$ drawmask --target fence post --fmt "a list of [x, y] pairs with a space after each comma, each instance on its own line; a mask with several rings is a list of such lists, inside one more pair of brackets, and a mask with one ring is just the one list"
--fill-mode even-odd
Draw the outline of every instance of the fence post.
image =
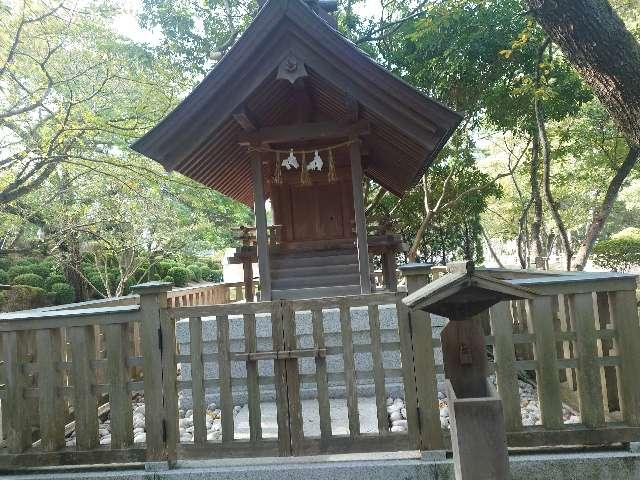
[[[426, 451], [431, 450], [440, 450], [444, 448], [440, 419], [437, 391], [437, 382], [432, 337], [432, 327], [430, 315], [425, 312], [417, 310], [411, 310], [409, 315], [412, 346], [414, 361], [415, 377], [419, 414], [419, 422], [421, 449]], [[414, 263], [399, 267], [402, 274], [406, 279], [407, 291], [409, 295], [429, 282], [432, 264], [422, 264]], [[401, 321], [400, 314], [397, 321]]]
[[[141, 346], [143, 358], [143, 367], [146, 433], [147, 461], [146, 468], [155, 470], [167, 468], [167, 462], [172, 461], [174, 456], [177, 424], [177, 411], [172, 410], [175, 394], [175, 339], [171, 348], [170, 343], [174, 336], [167, 313], [167, 293], [172, 287], [172, 283], [162, 282], [151, 282], [133, 286], [132, 291], [140, 295], [141, 331]], [[173, 363], [173, 369], [169, 363], [170, 359]]]

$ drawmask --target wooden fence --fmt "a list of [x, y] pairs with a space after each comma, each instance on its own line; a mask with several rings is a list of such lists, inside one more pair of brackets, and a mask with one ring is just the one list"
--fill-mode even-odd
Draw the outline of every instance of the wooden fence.
[[[150, 284], [137, 287], [141, 300], [132, 305], [3, 314], [0, 318], [3, 363], [0, 372], [3, 428], [7, 446], [0, 451], [0, 467], [170, 460], [177, 458], [307, 454], [326, 452], [449, 448], [448, 431], [441, 429], [436, 387], [443, 368], [434, 362], [439, 340], [432, 340], [430, 317], [420, 312], [408, 312], [401, 302], [402, 293], [384, 293], [323, 299], [206, 305], [207, 295], [184, 296], [170, 304], [166, 287]], [[607, 274], [527, 275], [495, 271], [500, 276], [537, 292], [540, 296], [525, 302], [504, 302], [490, 309], [486, 342], [493, 359], [492, 364], [505, 413], [510, 447], [605, 444], [640, 440], [640, 337], [634, 275]], [[385, 354], [392, 349], [400, 350], [408, 432], [391, 433], [386, 411]], [[523, 426], [517, 374], [534, 371], [541, 414], [541, 425]], [[378, 431], [361, 433], [357, 381], [361, 375], [373, 376]], [[305, 434], [300, 395], [300, 383], [315, 383], [321, 430], [317, 438]], [[348, 431], [344, 435], [334, 432], [327, 383], [340, 378], [346, 393]], [[274, 385], [277, 393], [278, 427], [275, 438], [262, 433], [259, 391], [262, 385]], [[233, 430], [233, 387], [244, 381], [249, 392], [249, 430], [245, 439]], [[179, 438], [178, 389], [192, 389], [194, 439], [188, 442]], [[220, 395], [221, 436], [214, 440], [207, 440], [205, 398], [206, 389], [217, 389]], [[399, 340], [396, 344], [380, 340], [380, 305], [395, 305]], [[143, 393], [146, 413], [146, 444], [133, 443], [132, 397]], [[98, 445], [98, 399], [105, 394], [110, 402], [111, 446]], [[338, 345], [326, 345], [322, 322], [326, 310], [339, 310], [342, 342]], [[190, 353], [177, 355], [174, 322], [188, 317], [191, 334]], [[211, 353], [202, 349], [202, 318], [216, 318], [217, 350]], [[366, 310], [370, 334], [367, 342], [353, 342], [352, 325], [356, 311]], [[579, 424], [566, 424], [562, 415], [565, 391], [574, 391], [578, 401]], [[311, 312], [313, 345], [297, 345], [296, 332], [302, 327], [297, 312]], [[270, 321], [273, 341], [268, 348], [256, 349], [255, 322]], [[64, 411], [73, 407], [77, 446], [65, 447]], [[229, 349], [229, 327], [240, 321], [245, 333], [243, 350]], [[357, 354], [371, 355], [372, 372], [357, 371], [353, 360]], [[141, 335], [140, 354], [132, 353], [128, 345], [136, 327]], [[327, 371], [327, 358], [341, 357], [342, 372]], [[232, 375], [232, 364], [244, 363], [247, 375], [241, 380]], [[259, 361], [273, 364], [273, 375], [262, 376], [256, 367]], [[191, 380], [179, 380], [178, 367], [191, 363]], [[95, 353], [96, 330], [104, 336], [104, 356]], [[316, 367], [312, 375], [300, 373], [300, 364], [311, 360]], [[206, 365], [217, 364], [217, 379], [206, 375]], [[62, 338], [69, 338], [70, 355], [63, 354]], [[133, 367], [143, 370], [141, 379], [132, 374]]]

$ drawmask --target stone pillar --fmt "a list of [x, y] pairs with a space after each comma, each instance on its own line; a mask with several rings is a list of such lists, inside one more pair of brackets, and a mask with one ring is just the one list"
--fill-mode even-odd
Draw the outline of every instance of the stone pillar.
[[429, 283], [431, 278], [431, 269], [433, 265], [432, 263], [409, 263], [398, 267], [402, 274], [406, 278], [407, 293], [410, 294]]

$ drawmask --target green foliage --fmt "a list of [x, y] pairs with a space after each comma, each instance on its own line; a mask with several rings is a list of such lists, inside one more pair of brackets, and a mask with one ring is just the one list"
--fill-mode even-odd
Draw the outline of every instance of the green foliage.
[[171, 280], [176, 287], [182, 287], [186, 286], [188, 281], [190, 272], [187, 268], [181, 267], [176, 266], [169, 269], [167, 276], [171, 278]]
[[75, 298], [75, 292], [72, 286], [66, 283], [60, 282], [51, 285], [49, 291], [54, 294], [54, 300], [57, 305], [73, 303]]
[[3, 304], [3, 309], [6, 311], [15, 311], [44, 307], [51, 304], [50, 300], [47, 296], [45, 290], [41, 288], [22, 285], [16, 285], [9, 290], [1, 292], [4, 299]]
[[12, 281], [16, 278], [15, 277], [20, 275], [32, 273], [31, 266], [30, 264], [26, 265], [16, 265], [9, 268], [8, 273], [9, 277]]
[[22, 285], [43, 288], [45, 287], [45, 282], [42, 276], [34, 273], [26, 273], [24, 274], [18, 275], [14, 277], [13, 282], [14, 285]]
[[640, 266], [640, 229], [636, 228], [628, 228], [611, 237], [610, 239], [598, 241], [594, 247], [593, 252], [593, 260], [595, 264], [603, 268], [610, 269], [616, 271], [628, 271], [635, 267]]
[[208, 73], [214, 63], [227, 50], [257, 12], [257, 2], [247, 0], [209, 1], [187, 0], [180, 2], [169, 0], [143, 0], [141, 13], [139, 17], [141, 25], [147, 28], [161, 31], [162, 43], [156, 47], [160, 55], [170, 58], [174, 64], [183, 70], [200, 75]]
[[560, 58], [544, 67], [543, 87], [536, 91], [534, 84], [538, 51], [544, 37], [542, 30], [523, 14], [521, 0], [494, 0], [479, 2], [475, 0], [433, 2], [427, 7], [425, 16], [402, 24], [391, 37], [377, 44], [383, 58], [411, 83], [429, 93], [459, 111], [463, 111], [471, 121], [470, 127], [484, 120], [500, 129], [519, 129], [530, 130], [533, 124], [532, 100], [534, 95], [541, 95], [552, 100], [546, 109], [548, 118], [558, 119], [574, 113], [579, 105], [591, 97], [589, 90], [584, 87], [578, 75]]
[[190, 280], [197, 281], [201, 281], [202, 279], [202, 270], [200, 266], [196, 264], [192, 264], [187, 266], [188, 271], [189, 269], [190, 275]]
[[9, 284], [10, 280], [9, 274], [4, 270], [0, 270], [0, 284], [5, 285]]
[[62, 275], [52, 274], [54, 275], [52, 275], [45, 279], [45, 287], [50, 291], [53, 284], [60, 283], [67, 283], [66, 278]]

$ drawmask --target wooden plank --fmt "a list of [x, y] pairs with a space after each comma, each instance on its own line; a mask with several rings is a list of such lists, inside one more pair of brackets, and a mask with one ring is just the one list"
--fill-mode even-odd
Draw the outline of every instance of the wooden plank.
[[[315, 377], [317, 388], [317, 394], [320, 422], [321, 443], [323, 448], [327, 448], [332, 435], [332, 431], [330, 407], [326, 357], [322, 356], [315, 356]], [[315, 347], [319, 349], [326, 349], [324, 326], [323, 323], [323, 314], [321, 309], [314, 309], [311, 311], [312, 317], [313, 338]]]
[[31, 431], [28, 419], [28, 414], [24, 398], [26, 383], [26, 378], [21, 366], [25, 360], [26, 347], [25, 332], [4, 332], [2, 336], [2, 345], [6, 386], [6, 397], [2, 400], [4, 434], [9, 453], [21, 454], [31, 444]]
[[638, 317], [637, 301], [635, 292], [609, 292], [609, 309], [612, 323], [616, 332], [615, 347], [623, 362], [617, 370], [618, 388], [621, 411], [625, 423], [634, 426], [640, 426], [640, 384], [638, 377], [640, 370], [640, 328]]
[[[260, 395], [258, 371], [258, 362], [255, 360], [248, 360], [246, 364], [247, 376], [248, 405], [249, 415], [250, 439], [255, 442], [261, 440], [262, 436], [261, 418]], [[246, 353], [253, 353], [257, 351], [256, 319], [254, 314], [245, 314], [243, 317], [245, 348]]]
[[[420, 413], [418, 409], [418, 403], [416, 379], [416, 370], [414, 362], [412, 338], [411, 333], [411, 318], [409, 310], [402, 302], [399, 298], [396, 304], [398, 323], [398, 330], [400, 341], [400, 347], [402, 369], [401, 369], [404, 382], [405, 408], [407, 413], [408, 433], [411, 444], [416, 448], [421, 448], [420, 427]], [[437, 443], [437, 437], [433, 441]], [[429, 414], [426, 410], [424, 413]]]
[[636, 442], [640, 437], [640, 428], [626, 426], [618, 424], [610, 425], [600, 428], [591, 428], [578, 425], [566, 426], [562, 429], [552, 430], [536, 427], [528, 428], [518, 432], [507, 432], [507, 442], [510, 447], [564, 446], [571, 445], [589, 445], [600, 446], [618, 444], [625, 442]]
[[378, 432], [383, 435], [389, 434], [389, 421], [387, 412], [386, 397], [386, 392], [383, 361], [382, 354], [381, 337], [379, 315], [379, 306], [368, 306], [368, 316], [371, 344], [372, 366], [373, 371], [376, 401], [376, 405], [378, 428]]
[[206, 420], [205, 390], [204, 385], [204, 365], [202, 356], [203, 352], [202, 331], [202, 322], [200, 317], [191, 317], [189, 320], [190, 340], [191, 374], [193, 411], [194, 439], [194, 443], [199, 446], [203, 445], [207, 441]]
[[507, 302], [500, 302], [489, 310], [491, 330], [494, 337], [494, 351], [498, 392], [503, 404], [506, 431], [516, 431], [522, 429], [522, 421], [517, 370], [515, 363], [515, 353], [513, 339], [513, 332], [511, 316], [509, 314]]
[[[78, 450], [74, 447], [70, 447], [54, 452], [40, 452], [33, 450], [19, 454], [0, 454], [0, 470], [12, 470], [18, 467], [30, 467], [28, 468], [51, 466], [88, 465], [109, 464], [142, 463], [145, 459], [146, 452], [144, 448], [131, 448], [116, 450], [109, 447], [102, 447], [89, 451]], [[88, 474], [75, 473], [76, 477], [90, 478]], [[56, 478], [49, 473], [44, 473], [45, 478]]]
[[216, 316], [219, 360], [218, 368], [220, 380], [220, 400], [222, 431], [222, 440], [223, 444], [228, 444], [233, 441], [234, 431], [232, 386], [231, 381], [230, 347], [229, 332], [229, 320], [227, 315]]
[[92, 449], [98, 446], [98, 428], [97, 397], [93, 388], [96, 382], [95, 372], [92, 366], [92, 361], [95, 357], [94, 330], [92, 326], [72, 327], [69, 332], [71, 344], [72, 362], [72, 379], [76, 437], [76, 443], [78, 448], [86, 450]]
[[551, 299], [547, 297], [538, 297], [526, 302], [526, 310], [528, 327], [536, 336], [536, 340], [533, 346], [534, 356], [537, 363], [536, 372], [542, 423], [547, 429], [559, 428], [563, 425], [562, 408], [556, 352], [553, 325], [553, 315]]
[[341, 332], [341, 336], [343, 347], [343, 356], [344, 372], [350, 436], [354, 438], [360, 435], [360, 426], [358, 406], [357, 384], [354, 359], [353, 343], [350, 308], [346, 302], [340, 302], [339, 305]]
[[267, 127], [262, 128], [255, 132], [246, 133], [239, 135], [239, 143], [242, 145], [259, 145], [267, 143], [300, 142], [308, 140], [317, 141], [324, 139], [349, 138], [354, 135], [368, 134], [370, 126], [367, 120], [361, 120], [354, 123], [320, 122]]
[[[88, 313], [81, 310], [73, 310], [66, 312], [55, 311], [53, 312], [44, 312], [41, 317], [21, 319], [12, 314], [3, 314], [2, 318], [11, 317], [11, 319], [3, 321], [0, 320], [0, 332], [8, 332], [30, 330], [37, 330], [51, 328], [64, 328], [77, 327], [91, 325], [103, 325], [115, 323], [128, 323], [139, 319], [138, 314], [139, 306], [126, 306], [122, 307], [117, 307], [90, 309], [97, 313]], [[34, 314], [30, 313], [29, 318]]]
[[357, 245], [361, 292], [364, 294], [371, 293], [371, 282], [369, 268], [369, 262], [367, 238], [366, 221], [363, 192], [363, 179], [362, 160], [360, 146], [360, 139], [356, 136], [351, 137], [350, 152], [351, 175], [353, 195]]
[[262, 160], [262, 154], [256, 152], [256, 157], [251, 159], [252, 165], [254, 204], [254, 211], [256, 222], [256, 237], [258, 261], [259, 273], [261, 289], [261, 300], [271, 300], [271, 289], [270, 266], [266, 213], [265, 206], [264, 179]]
[[[291, 455], [291, 439], [288, 415], [287, 380], [287, 376], [285, 364], [286, 360], [274, 360], [274, 379], [276, 394], [277, 422], [278, 426], [278, 438], [279, 452], [280, 456], [287, 456]], [[272, 326], [272, 346], [274, 350], [284, 349], [285, 345], [283, 321], [283, 301], [273, 301], [272, 306], [271, 320]]]
[[171, 463], [177, 461], [177, 454], [176, 450], [179, 439], [179, 427], [177, 377], [177, 371], [176, 354], [177, 346], [175, 334], [175, 319], [168, 316], [166, 307], [167, 303], [166, 294], [161, 294], [159, 300], [161, 308], [159, 313], [161, 330], [161, 349], [162, 371], [162, 380], [164, 407], [163, 412], [163, 418], [165, 433], [165, 449], [167, 461]]
[[[611, 324], [608, 299], [608, 294], [600, 292], [595, 294], [596, 296], [594, 307], [596, 318], [596, 325], [600, 328], [596, 331], [598, 350], [598, 356], [604, 359], [617, 356], [613, 347], [615, 335], [614, 330], [608, 330]], [[601, 380], [603, 391], [604, 404], [607, 412], [619, 411], [620, 409], [617, 386], [617, 376], [615, 367], [608, 366], [601, 369]]]
[[105, 327], [105, 335], [107, 362], [107, 374], [109, 386], [110, 419], [111, 423], [111, 447], [115, 449], [126, 448], [133, 445], [132, 408], [131, 400], [127, 385], [129, 378], [129, 370], [126, 362], [128, 345], [128, 339], [127, 335], [128, 325], [113, 324]]
[[[570, 335], [575, 335], [575, 332], [571, 332], [571, 325], [568, 301], [568, 295], [558, 295], [558, 314], [560, 325], [562, 332], [557, 333], [556, 337], [566, 336], [568, 338], [563, 338], [563, 359], [571, 359], [575, 357], [574, 352], [574, 344], [575, 338], [569, 338]], [[575, 370], [569, 368], [565, 370], [565, 379], [569, 388], [575, 391], [577, 387]]]
[[[287, 388], [289, 412], [289, 426], [290, 430], [292, 454], [297, 455], [301, 454], [302, 441], [304, 436], [303, 431], [302, 409], [300, 395], [299, 360], [296, 358], [291, 358], [285, 361], [287, 380]], [[282, 321], [284, 332], [285, 349], [294, 350], [297, 348], [297, 341], [295, 317], [295, 313], [290, 302], [282, 301]]]
[[438, 402], [436, 369], [433, 348], [431, 318], [429, 314], [418, 310], [410, 311], [412, 346], [414, 361], [415, 381], [417, 396], [417, 404], [419, 411], [421, 449], [426, 450], [442, 449], [443, 445]]
[[569, 295], [569, 309], [572, 328], [576, 333], [577, 375], [577, 383], [581, 418], [581, 422], [588, 427], [598, 427], [605, 424], [601, 377], [601, 369], [596, 360], [598, 356], [597, 347], [594, 310], [593, 305], [593, 295], [589, 293]]
[[59, 329], [39, 330], [35, 332], [36, 340], [38, 375], [38, 390], [39, 398], [38, 409], [40, 420], [41, 447], [46, 451], [54, 451], [65, 447], [64, 432], [64, 421], [65, 417], [64, 404], [61, 397], [62, 377], [59, 367], [61, 360], [62, 341]]
[[163, 425], [164, 415], [162, 373], [160, 314], [161, 300], [159, 294], [147, 294], [142, 291], [140, 296], [141, 312], [140, 326], [141, 330], [141, 349], [143, 357], [144, 396], [145, 406], [145, 421], [147, 456], [148, 461], [166, 461], [165, 443], [163, 437]]

